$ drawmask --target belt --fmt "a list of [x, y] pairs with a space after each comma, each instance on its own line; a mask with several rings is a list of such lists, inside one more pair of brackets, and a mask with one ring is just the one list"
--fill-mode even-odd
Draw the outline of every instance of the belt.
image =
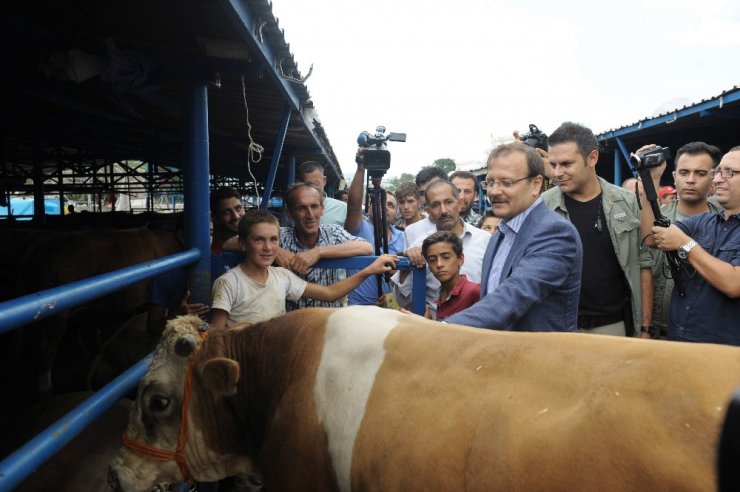
[[624, 318], [624, 314], [620, 312], [609, 315], [593, 316], [577, 316], [577, 328], [587, 330], [616, 323], [622, 321]]

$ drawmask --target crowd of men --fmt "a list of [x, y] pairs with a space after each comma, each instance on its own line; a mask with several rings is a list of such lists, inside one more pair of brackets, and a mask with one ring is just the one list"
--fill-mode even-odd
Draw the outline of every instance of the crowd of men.
[[[357, 171], [348, 190], [336, 199], [326, 196], [324, 169], [316, 162], [304, 162], [297, 171], [298, 181], [286, 190], [277, 264], [318, 285], [330, 285], [345, 277], [343, 270], [314, 268], [318, 260], [376, 254], [376, 238], [384, 238], [390, 254], [407, 256], [416, 267], [426, 267], [426, 317], [482, 328], [527, 331], [575, 331], [587, 333], [740, 345], [740, 218], [740, 146], [725, 152], [703, 142], [689, 142], [677, 151], [671, 186], [659, 184], [667, 162], [653, 169], [651, 177], [662, 214], [671, 221], [670, 227], [656, 227], [643, 182], [633, 177], [620, 187], [597, 176], [598, 144], [590, 128], [566, 121], [549, 136], [547, 153], [518, 142], [497, 146], [488, 156], [486, 177], [481, 183], [473, 173], [458, 171], [449, 175], [439, 167], [424, 167], [413, 182], [400, 183], [394, 193], [371, 194], [370, 199], [383, 196], [386, 220], [382, 233], [374, 234], [379, 221], [367, 200], [362, 150], [356, 155]], [[389, 278], [368, 278], [343, 301], [329, 302], [301, 298], [297, 302], [287, 301], [287, 310], [310, 306], [340, 306], [346, 303], [409, 307], [412, 282], [407, 271], [399, 271]], [[235, 238], [244, 209], [237, 191], [227, 189], [215, 191], [211, 204], [215, 230], [212, 250], [240, 250]], [[479, 185], [485, 190], [490, 206], [474, 211]], [[445, 315], [436, 317], [440, 306]]]

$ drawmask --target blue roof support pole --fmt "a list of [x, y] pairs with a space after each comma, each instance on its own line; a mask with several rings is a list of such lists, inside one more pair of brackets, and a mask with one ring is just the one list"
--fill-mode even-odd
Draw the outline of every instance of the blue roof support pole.
[[619, 152], [615, 150], [614, 155], [614, 184], [620, 186], [622, 181], [621, 170], [621, 163], [620, 156]]
[[[626, 147], [620, 137], [615, 137], [615, 141], [616, 141], [623, 156], [626, 162], [629, 163], [630, 161], [630, 154], [626, 148]], [[630, 167], [631, 171], [634, 177], [636, 175], [635, 171], [631, 169], [631, 165]]]
[[288, 161], [286, 168], [285, 176], [286, 182], [285, 180], [286, 185], [292, 184], [296, 182], [296, 159], [295, 155], [291, 155]]
[[284, 107], [283, 117], [281, 122], [277, 139], [274, 147], [271, 164], [268, 173], [260, 208], [263, 209], [267, 209], [271, 197], [276, 175], [291, 116], [292, 112], [290, 106], [286, 104]]
[[210, 219], [209, 198], [209, 140], [207, 83], [196, 83], [185, 87], [184, 163], [183, 167], [185, 230], [186, 247], [198, 249], [202, 253], [198, 262], [188, 269], [188, 287], [190, 291], [192, 302], [209, 304], [211, 287], [210, 250], [209, 223]]

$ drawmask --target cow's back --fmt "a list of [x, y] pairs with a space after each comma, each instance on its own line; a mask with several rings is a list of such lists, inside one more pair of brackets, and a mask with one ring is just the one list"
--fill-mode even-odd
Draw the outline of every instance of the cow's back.
[[353, 490], [556, 490], [560, 489], [695, 490], [716, 488], [714, 474], [717, 436], [732, 390], [740, 385], [740, 349], [728, 347], [660, 342], [576, 334], [526, 334], [475, 330], [406, 318], [386, 336], [384, 357], [372, 386], [353, 448], [351, 463]]

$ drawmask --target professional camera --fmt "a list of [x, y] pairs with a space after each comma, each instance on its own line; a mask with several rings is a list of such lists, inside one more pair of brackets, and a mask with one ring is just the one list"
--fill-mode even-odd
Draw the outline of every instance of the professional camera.
[[540, 131], [536, 125], [530, 123], [529, 128], [529, 133], [520, 136], [520, 140], [530, 147], [537, 148], [547, 151], [547, 142], [548, 136], [544, 132]]
[[638, 152], [630, 157], [630, 161], [634, 169], [639, 171], [640, 169], [657, 167], [671, 157], [670, 148], [658, 146], [654, 148], [643, 152]]
[[387, 141], [391, 141], [406, 142], [406, 133], [396, 133], [390, 132], [387, 136], [385, 135], [386, 129], [384, 126], [378, 126], [374, 135], [366, 131], [361, 132], [357, 140], [359, 146], [367, 149], [363, 156], [364, 166], [367, 169], [370, 176], [382, 177], [390, 167], [391, 154], [387, 149]]

